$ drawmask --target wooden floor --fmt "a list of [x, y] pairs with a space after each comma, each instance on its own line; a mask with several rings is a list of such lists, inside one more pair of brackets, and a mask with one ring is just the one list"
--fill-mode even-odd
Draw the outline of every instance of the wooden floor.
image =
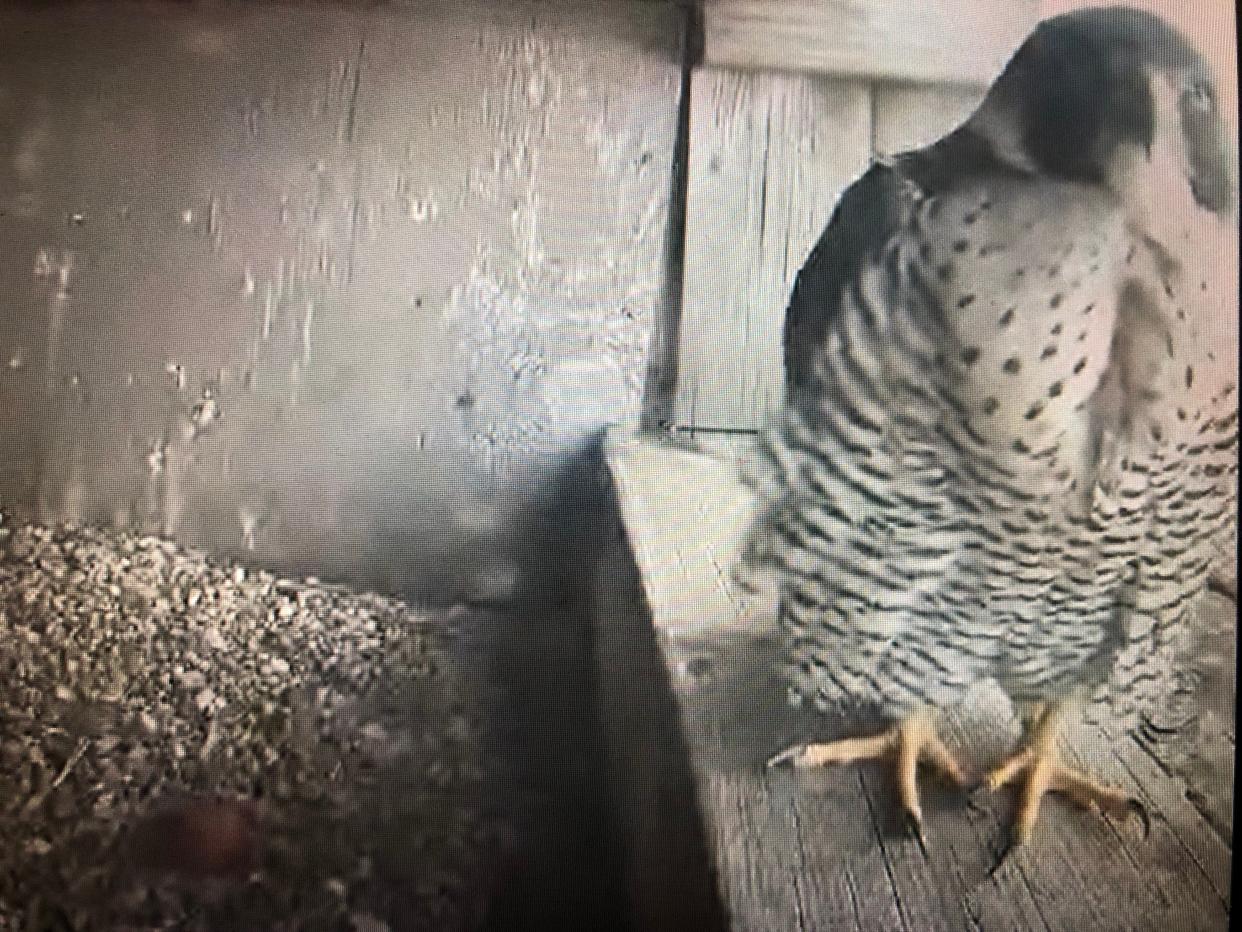
[[[1033, 842], [990, 875], [1013, 807], [1009, 794], [967, 798], [927, 777], [922, 780], [928, 852], [902, 831], [891, 776], [878, 765], [816, 771], [764, 770], [762, 761], [795, 741], [844, 735], [849, 725], [789, 709], [771, 672], [778, 647], [774, 633], [757, 628], [726, 643], [680, 644], [654, 632], [634, 563], [622, 541], [602, 563], [596, 586], [598, 684], [612, 786], [626, 837], [628, 882], [640, 928], [938, 930], [1226, 929], [1229, 923], [1234, 751], [1234, 602], [1209, 595], [1203, 615], [1209, 645], [1197, 727], [1151, 743], [1135, 735], [1070, 726], [1061, 745], [1070, 761], [1137, 796], [1152, 812], [1151, 836], [1144, 841], [1139, 822], [1111, 822], [1054, 799], [1045, 805]], [[985, 691], [942, 725], [943, 737], [969, 761], [982, 766], [1007, 750], [1018, 735], [1017, 725], [1000, 695]], [[703, 896], [697, 848], [705, 846], [711, 895]], [[684, 807], [696, 802], [700, 822], [687, 828]]]

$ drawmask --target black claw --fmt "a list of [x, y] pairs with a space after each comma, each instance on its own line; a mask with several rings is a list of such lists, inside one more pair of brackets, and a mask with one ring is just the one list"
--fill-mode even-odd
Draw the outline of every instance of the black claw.
[[1177, 724], [1169, 725], [1159, 723], [1146, 716], [1142, 719], [1141, 726], [1144, 730], [1149, 731], [1159, 736], [1167, 736], [1177, 734], [1183, 727]]
[[982, 813], [990, 811], [985, 801], [996, 795], [996, 790], [986, 780], [982, 778], [967, 788], [965, 797], [968, 808], [977, 813]]
[[1131, 799], [1127, 801], [1127, 812], [1133, 811], [1138, 817], [1142, 825], [1143, 835], [1143, 840], [1147, 841], [1151, 832], [1151, 821], [1149, 813], [1145, 805], [1137, 799]]
[[1002, 848], [996, 859], [987, 873], [988, 878], [992, 879], [997, 872], [1017, 848], [1018, 844], [1011, 834], [1008, 840]]
[[805, 749], [805, 745], [796, 745], [769, 758], [765, 765], [765, 769], [771, 769], [785, 763], [801, 754]]
[[918, 843], [924, 857], [930, 859], [929, 850], [922, 821], [912, 813], [906, 811], [906, 830], [912, 835]]
[[973, 788], [967, 794], [965, 800], [968, 809], [977, 814], [985, 814], [990, 810], [981, 802], [983, 795], [978, 788]]

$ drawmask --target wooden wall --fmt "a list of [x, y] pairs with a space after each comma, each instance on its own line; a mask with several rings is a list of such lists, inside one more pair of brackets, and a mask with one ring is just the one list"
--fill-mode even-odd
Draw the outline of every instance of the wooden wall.
[[686, 258], [674, 422], [679, 428], [741, 430], [759, 428], [781, 403], [783, 390], [780, 336], [784, 307], [795, 276], [844, 189], [876, 158], [933, 141], [966, 117], [1037, 18], [1035, 0], [999, 3], [982, 0], [944, 0], [915, 4], [886, 0], [822, 3], [815, 0], [706, 0], [704, 7], [704, 63], [692, 76], [686, 235]]
[[[933, 140], [965, 117], [1036, 17], [1070, 0], [702, 0], [702, 52], [683, 91], [690, 0], [499, 0], [250, 4], [234, 1], [210, 4], [102, 3], [0, 8], [0, 502], [42, 514], [168, 533], [218, 552], [331, 575], [362, 569], [376, 582], [414, 571], [468, 576], [478, 591], [505, 592], [513, 566], [478, 567], [479, 552], [523, 547], [510, 537], [514, 514], [545, 494], [549, 478], [602, 427], [668, 408], [676, 426], [751, 430], [781, 402], [780, 325], [791, 282], [842, 191], [875, 158]], [[1222, 64], [1225, 85], [1236, 72], [1236, 57]], [[1209, 17], [1190, 24], [1219, 36]]]
[[512, 540], [514, 516], [542, 494], [548, 477], [604, 424], [639, 417], [653, 332], [666, 315], [666, 260], [685, 10], [650, 2], [425, 2], [397, 4], [103, 3], [4, 6], [0, 18], [0, 506], [166, 534], [218, 553], [382, 585], [422, 573], [485, 598], [511, 590], [515, 567], [495, 555], [525, 542]]

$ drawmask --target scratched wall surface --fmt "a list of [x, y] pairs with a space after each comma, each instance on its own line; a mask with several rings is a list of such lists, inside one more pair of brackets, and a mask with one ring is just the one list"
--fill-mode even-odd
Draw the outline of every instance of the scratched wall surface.
[[480, 541], [495, 540], [558, 464], [603, 424], [638, 417], [652, 335], [662, 312], [670, 180], [679, 95], [681, 11], [647, 3], [435, 3], [361, 11], [329, 6], [101, 4], [0, 9], [0, 501], [41, 515], [148, 529], [230, 556], [382, 584], [449, 562], [485, 589], [509, 586], [506, 566], [475, 566]]

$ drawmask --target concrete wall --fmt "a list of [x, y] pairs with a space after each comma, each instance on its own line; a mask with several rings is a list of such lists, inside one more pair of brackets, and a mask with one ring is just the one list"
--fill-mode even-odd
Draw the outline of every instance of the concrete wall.
[[651, 342], [663, 317], [684, 10], [652, 3], [426, 3], [358, 10], [339, 6], [110, 4], [0, 7], [0, 503], [50, 519], [68, 518], [163, 533], [224, 555], [383, 586], [417, 581], [481, 596], [505, 594], [516, 568], [495, 555], [524, 545], [511, 530], [563, 464], [602, 424], [639, 417]]

